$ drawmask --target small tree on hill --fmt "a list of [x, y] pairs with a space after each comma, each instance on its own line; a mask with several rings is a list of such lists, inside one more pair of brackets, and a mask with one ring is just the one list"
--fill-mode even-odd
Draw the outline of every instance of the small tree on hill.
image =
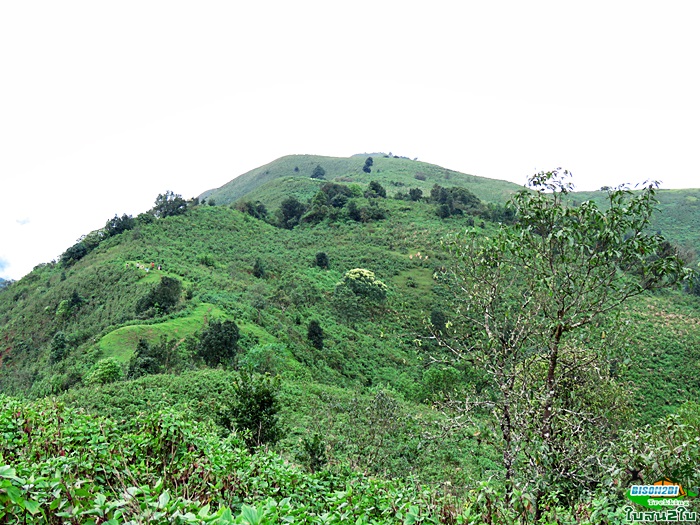
[[182, 288], [180, 281], [174, 278], [162, 276], [159, 284], [152, 288], [150, 292], [137, 301], [136, 312], [139, 314], [149, 314], [168, 313], [173, 310], [179, 302]]
[[224, 424], [244, 433], [244, 439], [250, 449], [266, 444], [273, 445], [282, 437], [282, 430], [278, 417], [280, 407], [279, 398], [280, 382], [279, 377], [252, 375], [243, 371], [233, 385], [236, 396], [232, 404], [224, 415]]
[[419, 201], [423, 198], [423, 193], [421, 189], [417, 188], [413, 188], [409, 189], [409, 194], [408, 194], [411, 201]]
[[316, 320], [311, 320], [309, 323], [307, 333], [307, 338], [312, 345], [319, 350], [323, 350], [323, 344], [324, 334], [319, 322]]
[[259, 278], [264, 278], [265, 274], [265, 270], [264, 263], [258, 258], [256, 258], [253, 268], [252, 272], [254, 277]]
[[367, 158], [363, 167], [363, 171], [366, 173], [370, 173], [371, 172], [371, 168], [373, 165], [373, 161], [372, 157], [367, 157]]
[[318, 252], [315, 257], [315, 263], [317, 267], [324, 269], [328, 269], [329, 267], [329, 260], [328, 255], [324, 252]]
[[300, 219], [304, 213], [306, 208], [299, 200], [294, 197], [288, 197], [282, 201], [280, 207], [279, 226], [286, 229], [291, 229], [298, 224]]
[[336, 288], [343, 287], [348, 289], [355, 295], [361, 298], [380, 302], [386, 300], [387, 287], [383, 282], [376, 278], [374, 272], [361, 268], [357, 268], [347, 271], [342, 280], [336, 284]]
[[121, 364], [113, 357], [107, 358], [97, 362], [86, 377], [84, 381], [88, 384], [92, 384], [101, 385], [111, 383], [122, 379], [123, 375]]
[[369, 185], [368, 189], [365, 193], [365, 198], [378, 198], [376, 197], [386, 198], [386, 190], [379, 182], [375, 181], [371, 181]]
[[164, 194], [159, 194], [155, 202], [153, 213], [157, 218], [162, 218], [184, 214], [187, 210], [187, 201], [180, 195], [169, 190]]
[[130, 215], [124, 214], [120, 217], [115, 214], [114, 218], [108, 220], [105, 226], [105, 232], [110, 236], [114, 236], [134, 228], [137, 222]]
[[240, 335], [239, 329], [235, 322], [228, 320], [222, 322], [218, 320], [212, 320], [206, 329], [201, 334], [197, 347], [197, 353], [209, 367], [214, 367], [222, 363], [230, 362], [235, 356]]
[[55, 334], [53, 339], [51, 343], [50, 354], [50, 362], [56, 363], [64, 359], [66, 355], [67, 351], [67, 343], [65, 335], [61, 330]]
[[319, 164], [314, 168], [311, 177], [315, 179], [324, 179], [326, 173], [324, 168]]

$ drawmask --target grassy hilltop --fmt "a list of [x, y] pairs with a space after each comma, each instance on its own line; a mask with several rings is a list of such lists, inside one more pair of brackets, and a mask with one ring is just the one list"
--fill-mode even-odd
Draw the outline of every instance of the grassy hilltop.
[[[484, 202], [504, 202], [514, 193], [523, 188], [513, 183], [465, 174], [428, 163], [378, 153], [357, 155], [347, 158], [328, 157], [311, 155], [292, 155], [283, 157], [265, 165], [238, 176], [220, 188], [209, 190], [200, 195], [200, 199], [214, 199], [217, 204], [229, 204], [244, 197], [249, 200], [262, 200], [274, 208], [285, 196], [294, 195], [301, 198], [311, 198], [323, 181], [311, 179], [314, 170], [319, 164], [325, 171], [325, 180], [343, 183], [356, 183], [365, 185], [372, 181], [377, 181], [386, 187], [390, 196], [402, 189], [416, 187], [428, 193], [433, 185], [466, 187]], [[372, 157], [373, 163], [370, 173], [363, 172], [363, 167], [367, 157]]]
[[[5, 500], [2, 483], [14, 483], [31, 519], [34, 504], [50, 506], [51, 491], [25, 490], [15, 480], [41, 471], [51, 486], [52, 462], [61, 461], [68, 480], [89, 479], [86, 491], [77, 494], [65, 481], [56, 508], [92, 510], [103, 492], [112, 503], [120, 498], [119, 484], [141, 486], [136, 498], [103, 514], [112, 518], [121, 507], [144, 520], [150, 505], [163, 521], [192, 511], [192, 523], [239, 523], [246, 512], [266, 513], [271, 524], [293, 516], [305, 523], [356, 521], [384, 523], [454, 522], [482, 523], [493, 512], [503, 474], [485, 412], [481, 426], [449, 431], [452, 415], [439, 403], [451, 396], [458, 398], [466, 387], [489, 392], [482, 372], [467, 361], [455, 362], [434, 337], [435, 326], [460, 326], [454, 293], [438, 276], [452, 264], [440, 242], [454, 232], [474, 227], [480, 236], [492, 235], [501, 221], [512, 220], [503, 205], [521, 186], [459, 173], [419, 161], [374, 154], [340, 158], [293, 154], [256, 169], [200, 196], [204, 204], [171, 201], [174, 206], [108, 225], [67, 250], [60, 262], [40, 265], [22, 279], [0, 290], [0, 400], [0, 427], [9, 439], [0, 450], [0, 511]], [[700, 298], [681, 289], [644, 295], [629, 303], [621, 314], [623, 331], [610, 338], [622, 378], [635, 386], [630, 428], [657, 422], [663, 427], [684, 402], [695, 400], [700, 386]], [[661, 209], [654, 227], [689, 250], [696, 249], [697, 190], [660, 191]], [[280, 437], [251, 454], [245, 450], [256, 437], [243, 431], [241, 403], [274, 386], [280, 410], [255, 424], [279, 423]], [[96, 454], [117, 454], [103, 474], [94, 477], [85, 462], [100, 463], [80, 443], [93, 438], [100, 442]], [[348, 271], [360, 268], [374, 273], [372, 292], [348, 292]], [[233, 354], [210, 360], [227, 321], [236, 325]], [[54, 453], [37, 445], [25, 431], [29, 422], [57, 444]], [[54, 418], [64, 409], [75, 441], [66, 441]], [[571, 194], [573, 199], [602, 198], [603, 192]], [[133, 465], [133, 481], [120, 479], [125, 465]], [[602, 523], [587, 502], [588, 523]], [[318, 165], [324, 169], [323, 180], [310, 177]], [[469, 493], [491, 478], [485, 492]], [[1, 394], [24, 397], [27, 401], [8, 401]], [[695, 424], [691, 406], [682, 417]], [[17, 472], [2, 471], [5, 462]], [[104, 429], [97, 440], [95, 424]]]

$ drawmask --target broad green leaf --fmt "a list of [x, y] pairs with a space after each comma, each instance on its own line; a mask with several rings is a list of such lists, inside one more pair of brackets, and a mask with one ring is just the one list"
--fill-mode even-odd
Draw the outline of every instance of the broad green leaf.
[[40, 507], [40, 503], [32, 500], [25, 500], [24, 502], [24, 506], [27, 511], [28, 511], [33, 515], [37, 514], [39, 511]]
[[165, 508], [170, 500], [170, 496], [168, 491], [165, 491], [159, 496], [158, 501], [158, 508], [161, 509]]

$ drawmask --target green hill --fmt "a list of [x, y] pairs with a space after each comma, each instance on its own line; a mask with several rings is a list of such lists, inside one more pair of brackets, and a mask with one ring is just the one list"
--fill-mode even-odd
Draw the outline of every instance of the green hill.
[[[657, 191], [658, 205], [658, 212], [653, 216], [651, 228], [677, 244], [697, 252], [700, 246], [700, 189], [661, 189]], [[603, 191], [577, 192], [571, 194], [573, 203], [579, 203], [585, 200], [592, 200], [603, 206], [605, 202], [607, 193]]]
[[[436, 277], [452, 263], [441, 243], [450, 234], [473, 226], [478, 235], [494, 235], [499, 221], [508, 219], [500, 205], [521, 188], [514, 184], [466, 175], [421, 162], [374, 154], [370, 174], [362, 170], [367, 154], [344, 159], [304, 155], [283, 157], [201, 195], [216, 206], [188, 204], [185, 213], [156, 218], [147, 212], [114, 233], [92, 232], [79, 249], [72, 247], [62, 262], [39, 265], [28, 275], [0, 290], [0, 393], [40, 400], [36, 404], [12, 405], [0, 417], [3, 432], [24, 435], [13, 417], [21, 409], [37, 421], [50, 411], [41, 399], [58, 397], [83, 429], [72, 429], [76, 436], [93, 432], [85, 414], [107, 418], [101, 425], [125, 431], [124, 451], [153, 446], [164, 435], [149, 416], [178, 419], [168, 430], [195, 441], [189, 453], [217, 448], [217, 440], [231, 433], [232, 402], [242, 396], [234, 387], [247, 372], [281, 376], [279, 394], [284, 435], [274, 447], [275, 456], [242, 453], [242, 433], [220, 443], [226, 454], [201, 468], [225, 472], [232, 462], [260, 461], [269, 475], [252, 465], [218, 503], [242, 512], [241, 506], [294, 492], [311, 498], [316, 486], [325, 493], [315, 510], [332, 514], [342, 523], [342, 508], [360, 508], [379, 523], [410, 522], [408, 498], [431, 503], [429, 514], [446, 523], [459, 514], [456, 502], [470, 501], [482, 510], [501, 497], [503, 473], [487, 410], [478, 413], [478, 421], [454, 431], [452, 413], [440, 402], [468, 391], [487, 392], [482, 373], [466, 360], [453, 363], [449, 349], [437, 343], [429, 324], [460, 325], [452, 290]], [[700, 389], [700, 299], [679, 289], [641, 296], [627, 304], [621, 314], [625, 330], [609, 338], [621, 381], [635, 385], [631, 428], [672, 415]], [[672, 240], [696, 250], [697, 190], [663, 190], [656, 226]], [[218, 365], [206, 362], [201, 351], [208, 329], [229, 320], [239, 328], [234, 353]], [[368, 269], [384, 285], [376, 295], [351, 293], [340, 284], [350, 269]], [[404, 479], [401, 483], [383, 485], [385, 512], [363, 497], [352, 503], [352, 486], [366, 491], [375, 476]], [[306, 207], [296, 222], [277, 223], [280, 203], [293, 195]], [[264, 202], [270, 214], [258, 219], [231, 206], [237, 201]], [[348, 189], [340, 203], [318, 194], [327, 181]], [[138, 466], [144, 484], [156, 484], [156, 469], [147, 462]], [[603, 192], [573, 193], [572, 200], [602, 199]], [[205, 496], [183, 502], [179, 508], [202, 508]], [[381, 184], [388, 197], [372, 196], [370, 182]], [[347, 507], [328, 495], [342, 491], [350, 500]], [[326, 171], [324, 181], [309, 177], [318, 164]], [[181, 474], [167, 471], [174, 495]], [[186, 470], [187, 458], [179, 454], [173, 464]], [[320, 341], [312, 336], [312, 321], [321, 329]], [[8, 458], [15, 453], [10, 442], [1, 452]], [[315, 461], [323, 461], [327, 474], [316, 472]], [[406, 194], [417, 187], [423, 193], [413, 200]], [[430, 196], [435, 183], [447, 189]], [[4, 480], [0, 460], [0, 505]], [[95, 492], [108, 489], [92, 480]], [[468, 492], [486, 486], [477, 498]], [[194, 438], [201, 430], [205, 444]], [[421, 495], [410, 492], [424, 485]], [[71, 463], [71, 472], [83, 472]]]
[[[324, 180], [332, 182], [367, 184], [373, 180], [378, 181], [387, 188], [389, 196], [412, 187], [417, 187], [428, 193], [433, 185], [466, 187], [483, 201], [504, 203], [513, 193], [523, 188], [510, 182], [490, 179], [461, 173], [424, 162], [372, 153], [373, 163], [370, 174], [363, 171], [365, 159], [371, 155], [357, 155], [347, 158], [330, 157], [310, 155], [292, 155], [283, 157], [239, 176], [219, 188], [206, 191], [200, 195], [200, 199], [213, 199], [218, 204], [229, 204], [244, 197], [249, 201], [262, 194], [256, 191], [259, 187], [278, 179], [293, 180], [287, 183], [300, 195], [306, 196], [320, 183], [315, 180], [310, 180], [315, 168], [320, 165], [325, 171]], [[283, 187], [276, 190], [284, 192]]]

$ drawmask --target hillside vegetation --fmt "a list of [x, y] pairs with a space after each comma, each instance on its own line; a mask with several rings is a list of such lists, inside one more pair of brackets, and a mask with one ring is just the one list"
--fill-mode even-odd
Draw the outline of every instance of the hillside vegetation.
[[[202, 205], [167, 193], [159, 197], [151, 213], [109, 220], [104, 231], [92, 232], [68, 249], [60, 261], [39, 265], [28, 276], [0, 290], [0, 392], [19, 399], [2, 398], [6, 443], [0, 454], [0, 483], [17, 489], [0, 493], [0, 503], [24, 500], [24, 516], [77, 523], [148, 519], [186, 523], [339, 523], [351, 519], [359, 523], [532, 523], [527, 493], [509, 510], [502, 508], [504, 474], [487, 411], [478, 422], [460, 426], [448, 401], [492, 388], [482, 370], [468, 359], [457, 360], [440, 340], [462, 320], [454, 287], [444, 278], [455, 263], [441, 243], [453, 233], [469, 229], [484, 238], [496, 235], [500, 223], [515, 220], [502, 205], [520, 186], [462, 174], [421, 162], [375, 154], [342, 159], [305, 155], [286, 156], [202, 194]], [[684, 287], [641, 295], [625, 304], [617, 323], [612, 317], [596, 327], [609, 341], [616, 377], [636, 390], [619, 444], [645, 438], [655, 444], [663, 429], [685, 417], [687, 433], [698, 423], [697, 407], [690, 404], [700, 387], [700, 299]], [[628, 482], [631, 451], [607, 449], [599, 487], [616, 487], [604, 499], [588, 497], [575, 519], [564, 495], [551, 495], [550, 518], [585, 523], [622, 523], [621, 484]], [[672, 210], [694, 192], [660, 192], [661, 211], [653, 226], [690, 253], [698, 246], [691, 223], [697, 215], [691, 205], [684, 214]], [[672, 452], [659, 443], [649, 454], [662, 462], [672, 462]], [[100, 441], [95, 453], [82, 446], [92, 440]], [[692, 438], [681, 445], [694, 457]], [[323, 178], [312, 177], [317, 166], [323, 167]], [[42, 439], [55, 443], [40, 452]]]

